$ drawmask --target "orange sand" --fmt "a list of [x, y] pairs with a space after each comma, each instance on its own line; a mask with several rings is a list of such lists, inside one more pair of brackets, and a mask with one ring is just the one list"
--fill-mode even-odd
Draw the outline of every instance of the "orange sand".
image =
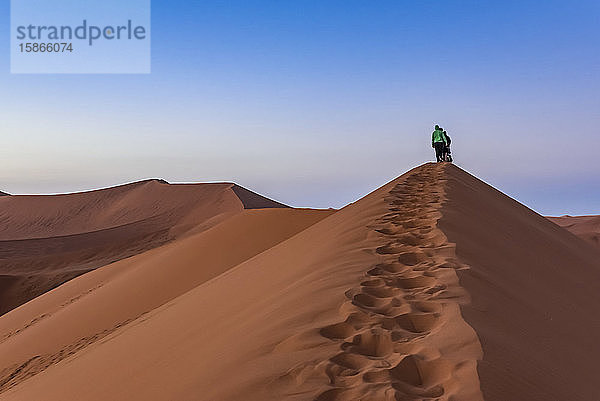
[[109, 263], [135, 255], [177, 239], [189, 230], [201, 231], [232, 215], [247, 209], [285, 206], [233, 184], [216, 184], [172, 185], [156, 179], [117, 187], [82, 193], [47, 196], [7, 196], [0, 198], [0, 294], [0, 315], [75, 277]]
[[600, 246], [600, 216], [563, 216], [559, 217], [548, 217], [551, 221], [568, 230], [574, 234], [596, 246]]
[[[600, 400], [596, 378], [600, 350], [595, 344], [600, 332], [595, 313], [600, 302], [600, 251], [456, 167], [448, 164], [428, 164], [414, 169], [338, 212], [282, 208], [244, 209], [220, 189], [223, 202], [213, 202], [192, 218], [175, 219], [165, 225], [185, 225], [170, 241], [126, 259], [95, 269], [43, 294], [0, 317], [0, 400], [237, 400], [444, 400], [449, 401]], [[107, 227], [118, 218], [109, 213], [93, 222]], [[137, 220], [149, 215], [147, 206], [139, 207]], [[76, 225], [65, 220], [60, 230], [72, 230]], [[42, 232], [49, 228], [35, 226], [31, 231]], [[29, 237], [27, 229], [21, 228], [21, 235]], [[243, 191], [230, 189], [238, 198]], [[257, 206], [251, 198], [245, 205]]]

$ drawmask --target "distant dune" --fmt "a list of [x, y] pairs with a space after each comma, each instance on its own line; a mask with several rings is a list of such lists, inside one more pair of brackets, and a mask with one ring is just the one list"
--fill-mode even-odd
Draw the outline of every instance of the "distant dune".
[[288, 207], [230, 183], [210, 184], [170, 184], [161, 180], [147, 180], [111, 188], [81, 193], [45, 196], [9, 196], [0, 198], [0, 314], [5, 312], [81, 274], [112, 262], [123, 259], [159, 246], [178, 238], [189, 230], [202, 231], [233, 214], [240, 213], [245, 209], [268, 207]]
[[[339, 211], [284, 208], [227, 184], [197, 185], [183, 197], [163, 193], [150, 201], [147, 196], [131, 196], [127, 214], [89, 215], [77, 224], [109, 225], [137, 214], [137, 220], [165, 213], [174, 233], [168, 241], [115, 263], [107, 264], [71, 280], [0, 317], [0, 400], [158, 400], [255, 401], [288, 400], [345, 401], [363, 400], [526, 401], [587, 401], [600, 399], [597, 383], [600, 329], [597, 317], [600, 300], [600, 250], [451, 164], [428, 164], [414, 169]], [[188, 197], [199, 196], [192, 214], [169, 212], [170, 202], [188, 212]], [[75, 223], [59, 220], [61, 231], [74, 230]], [[31, 232], [49, 232], [51, 228], [31, 223]], [[13, 226], [21, 235], [30, 236], [27, 229]], [[78, 206], [87, 211], [92, 198]], [[57, 215], [70, 214], [57, 205]], [[153, 188], [167, 184], [147, 183]]]
[[600, 216], [578, 216], [574, 217], [570, 216], [562, 216], [560, 217], [548, 217], [550, 220], [596, 246], [600, 247]]

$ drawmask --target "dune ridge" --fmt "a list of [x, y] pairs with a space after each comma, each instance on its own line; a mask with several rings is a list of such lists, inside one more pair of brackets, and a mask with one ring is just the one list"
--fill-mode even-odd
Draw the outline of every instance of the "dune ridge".
[[0, 286], [3, 290], [0, 294], [0, 315], [75, 277], [104, 265], [133, 256], [163, 245], [185, 235], [190, 230], [200, 232], [235, 214], [247, 209], [260, 208], [287, 208], [287, 206], [269, 199], [231, 183], [197, 184], [170, 184], [163, 180], [151, 179], [104, 189], [78, 193], [55, 195], [14, 195], [0, 199]]
[[[146, 253], [101, 268], [75, 279], [19, 308], [8, 313], [0, 321], [0, 359], [4, 365], [0, 367], [0, 393], [37, 374], [130, 323], [245, 260], [280, 242], [331, 214], [332, 211], [286, 209], [249, 210], [234, 216], [207, 230]], [[45, 341], [49, 332], [53, 341]], [[229, 251], [235, 247], [236, 252]]]
[[382, 245], [375, 249], [382, 261], [366, 272], [361, 284], [346, 291], [347, 302], [341, 308], [345, 313], [345, 319], [338, 323], [321, 328], [319, 333], [339, 344], [340, 353], [330, 358], [326, 371], [333, 388], [320, 394], [316, 399], [320, 401], [370, 399], [374, 400], [451, 399], [482, 400], [476, 367], [482, 353], [476, 333], [462, 320], [459, 305], [469, 301], [468, 295], [459, 285], [455, 270], [468, 268], [458, 262], [454, 254], [454, 246], [448, 243], [444, 235], [436, 226], [441, 215], [439, 210], [444, 200], [444, 184], [439, 175], [440, 166], [426, 166], [393, 187], [385, 199], [390, 211], [377, 220], [374, 229], [382, 235]]
[[600, 300], [600, 250], [453, 165], [429, 163], [414, 169], [335, 213], [286, 209], [247, 210], [221, 220], [209, 229], [191, 230], [173, 242], [82, 275], [0, 317], [0, 400], [153, 400], [342, 401], [356, 400], [449, 401], [586, 401], [600, 399], [595, 379], [598, 374], [600, 324], [595, 317]]
[[[315, 399], [347, 400], [383, 394], [381, 399], [423, 399], [426, 395], [448, 400], [457, 395], [479, 399], [475, 366], [480, 351], [476, 337], [460, 317], [459, 304], [468, 300], [456, 283], [454, 268], [463, 268], [452, 258], [452, 247], [434, 227], [443, 195], [436, 184], [427, 184], [441, 167], [430, 165], [413, 171], [291, 237], [165, 304], [80, 350], [75, 355], [53, 365], [25, 381], [21, 379], [1, 395], [7, 399], [27, 399], [43, 388], [45, 399], [189, 399], [238, 400], [241, 393], [246, 400]], [[17, 335], [0, 344], [0, 355], [16, 348], [27, 349]], [[98, 302], [87, 296], [69, 305], [70, 310], [78, 304], [82, 312]], [[41, 326], [57, 322], [57, 315], [36, 324], [40, 334], [49, 331]], [[102, 373], [103, 383], [96, 383], [85, 380], [93, 371]], [[71, 285], [107, 270], [103, 268], [71, 281]], [[31, 309], [51, 292], [27, 304]], [[113, 364], [110, 355], [119, 355], [119, 364]], [[183, 316], [202, 316], [200, 320], [186, 320]], [[71, 386], [57, 385], [67, 378]], [[169, 380], [160, 380], [166, 373]]]
[[[231, 209], [282, 207], [288, 207], [232, 183], [170, 184], [163, 180], [151, 179], [93, 191], [53, 195], [13, 195], [2, 199], [0, 203], [0, 240], [16, 240], [45, 238], [95, 232], [107, 229], [113, 229], [153, 218], [165, 218], [172, 225], [188, 218], [193, 225], [207, 215], [198, 216], [202, 213], [212, 215]], [[252, 206], [244, 208], [244, 202]]]

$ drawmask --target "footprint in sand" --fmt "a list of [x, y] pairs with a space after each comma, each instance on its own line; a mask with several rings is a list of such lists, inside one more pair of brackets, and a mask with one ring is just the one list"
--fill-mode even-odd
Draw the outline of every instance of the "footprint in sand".
[[447, 383], [452, 378], [455, 365], [441, 358], [440, 350], [433, 348], [425, 355], [422, 348], [422, 341], [433, 333], [438, 333], [443, 323], [444, 304], [462, 296], [458, 289], [448, 287], [443, 280], [442, 270], [462, 268], [455, 259], [455, 248], [436, 227], [443, 195], [437, 188], [435, 175], [411, 177], [391, 190], [387, 200], [390, 211], [380, 218], [380, 225], [372, 229], [381, 234], [382, 242], [375, 250], [381, 261], [366, 271], [364, 280], [356, 287], [345, 291], [348, 300], [341, 312], [355, 311], [348, 314], [345, 321], [324, 327], [320, 331], [322, 336], [338, 342], [341, 352], [330, 358], [326, 369], [332, 388], [318, 395], [314, 400], [321, 401], [391, 400], [432, 401], [444, 396]]

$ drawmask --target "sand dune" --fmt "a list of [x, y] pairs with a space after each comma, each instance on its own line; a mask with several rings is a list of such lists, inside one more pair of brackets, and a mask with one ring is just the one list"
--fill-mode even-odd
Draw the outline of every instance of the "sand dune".
[[7, 388], [59, 361], [75, 351], [102, 338], [118, 328], [138, 318], [230, 268], [287, 238], [329, 215], [332, 211], [323, 211], [287, 209], [246, 210], [203, 232], [143, 254], [104, 267], [73, 280], [54, 290], [39, 297], [2, 317], [0, 325], [0, 359], [4, 365], [0, 369], [0, 390]]
[[548, 219], [571, 232], [581, 238], [591, 243], [592, 244], [600, 247], [600, 216], [562, 216], [560, 217], [547, 217]]
[[486, 400], [532, 401], [537, 400], [600, 400], [600, 388], [595, 379], [600, 372], [597, 362], [600, 358], [600, 348], [596, 345], [600, 334], [600, 322], [597, 318], [600, 302], [600, 253], [597, 249], [480, 181], [453, 166], [446, 166], [448, 200], [442, 209], [441, 229], [457, 247], [457, 256], [472, 268], [459, 271], [460, 283], [471, 295], [472, 302], [464, 306], [462, 312], [465, 319], [476, 331], [482, 343], [484, 356], [478, 367], [483, 394]]
[[46, 196], [12, 196], [0, 198], [0, 285], [4, 289], [0, 295], [0, 314], [5, 312], [81, 274], [112, 262], [132, 256], [172, 241], [190, 230], [201, 231], [242, 210], [263, 207], [287, 207], [235, 185], [226, 183], [216, 184], [173, 185], [159, 180], [149, 180], [112, 188], [82, 193]]
[[456, 401], [487, 400], [600, 400], [595, 378], [600, 371], [595, 365], [600, 353], [595, 344], [600, 328], [595, 317], [600, 299], [600, 251], [454, 166], [428, 163], [407, 173], [338, 212], [285, 209], [246, 210], [229, 216], [206, 229], [192, 230], [168, 244], [84, 274], [0, 317], [0, 400], [322, 400], [435, 400]]
[[[90, 345], [68, 364], [58, 363], [6, 393], [6, 399], [28, 397], [35, 393], [38, 380], [48, 399], [177, 399], [236, 400], [242, 393], [247, 400], [287, 399], [355, 399], [384, 393], [386, 398], [450, 396], [480, 399], [476, 366], [481, 350], [475, 333], [460, 317], [459, 303], [467, 299], [457, 282], [453, 249], [435, 227], [443, 194], [435, 183], [435, 165], [408, 174], [296, 235], [110, 334], [104, 340]], [[100, 370], [106, 382], [82, 386], [75, 384], [92, 373], [86, 369]], [[68, 375], [72, 386], [58, 386], [62, 375]], [[112, 363], [111, 355], [120, 355], [119, 364]], [[168, 372], [169, 380], [158, 379]], [[422, 378], [421, 370], [431, 373]]]

